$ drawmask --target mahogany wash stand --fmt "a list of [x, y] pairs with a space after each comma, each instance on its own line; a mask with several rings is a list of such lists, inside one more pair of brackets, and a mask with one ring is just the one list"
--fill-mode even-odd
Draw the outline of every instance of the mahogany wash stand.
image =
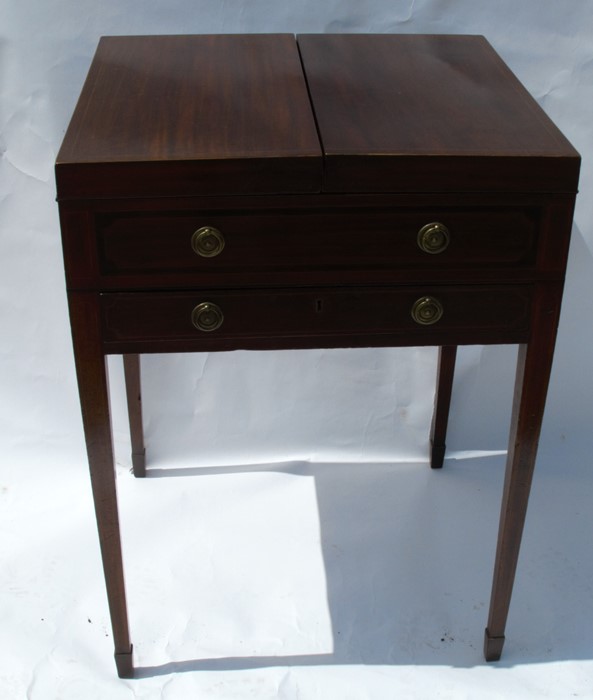
[[102, 37], [57, 160], [56, 175], [73, 342], [89, 463], [119, 675], [132, 678], [134, 670], [126, 607], [106, 373], [106, 354], [123, 354], [129, 406], [135, 476], [145, 476], [140, 397], [139, 353], [433, 345], [441, 347], [432, 435], [432, 467], [442, 467], [456, 348], [460, 344], [519, 344], [518, 364], [492, 594], [484, 651], [487, 661], [500, 658], [553, 356], [580, 163], [578, 154], [533, 100], [483, 37], [439, 35], [208, 35], [202, 36]]

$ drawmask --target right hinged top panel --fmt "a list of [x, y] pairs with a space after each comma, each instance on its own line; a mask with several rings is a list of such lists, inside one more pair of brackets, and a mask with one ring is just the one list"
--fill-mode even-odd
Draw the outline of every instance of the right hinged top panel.
[[299, 35], [298, 42], [320, 134], [325, 159], [324, 192], [576, 192], [580, 160], [577, 152], [541, 109], [486, 40], [482, 36], [431, 35], [318, 35]]

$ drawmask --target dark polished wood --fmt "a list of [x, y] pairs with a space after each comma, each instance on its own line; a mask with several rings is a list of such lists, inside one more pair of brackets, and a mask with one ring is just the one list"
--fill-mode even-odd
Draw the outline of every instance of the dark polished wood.
[[[421, 287], [344, 289], [310, 288], [303, 290], [213, 290], [185, 292], [110, 293], [101, 295], [104, 346], [106, 352], [121, 352], [124, 347], [138, 347], [138, 352], [146, 352], [160, 343], [183, 341], [194, 344], [194, 350], [208, 351], [219, 349], [276, 348], [293, 346], [301, 337], [318, 347], [353, 347], [363, 345], [435, 345], [442, 339], [471, 336], [485, 343], [520, 342], [528, 337], [532, 286], [492, 286], [470, 287], [425, 285]], [[221, 309], [224, 319], [220, 328], [213, 332], [200, 330], [192, 324], [192, 312], [200, 303], [214, 303]], [[415, 301], [428, 295], [439, 300], [443, 308], [443, 317], [433, 325], [420, 325], [413, 319], [411, 311]]]
[[160, 196], [185, 194], [310, 192], [320, 190], [321, 152], [296, 45], [291, 35], [242, 35], [102, 37], [57, 160], [56, 175], [61, 197]]
[[[352, 206], [347, 212], [344, 208], [299, 210], [291, 212], [241, 211], [230, 215], [227, 211], [161, 212], [112, 213], [96, 217], [96, 230], [100, 273], [106, 277], [126, 275], [149, 276], [166, 273], [205, 275], [221, 273], [258, 271], [264, 269], [300, 271], [338, 269], [367, 270], [371, 268], [393, 269], [398, 267], [426, 271], [442, 268], [474, 271], [489, 267], [506, 268], [529, 275], [536, 263], [536, 240], [539, 212], [532, 208], [500, 208], [484, 206], [470, 209], [454, 206], [426, 209], [384, 207], [371, 209]], [[426, 254], [417, 244], [418, 233], [423, 226], [434, 221], [445, 222], [451, 234], [451, 243], [442, 254]], [[225, 248], [214, 258], [201, 257], [190, 247], [191, 235], [202, 226], [215, 227], [224, 236]]]
[[120, 677], [133, 677], [132, 655], [132, 646], [130, 641], [124, 580], [111, 429], [106, 360], [101, 348], [100, 316], [97, 296], [93, 293], [77, 292], [69, 294], [69, 308], [71, 321], [74, 353], [93, 495], [114, 641], [116, 663]]
[[[112, 37], [102, 39], [56, 163], [56, 173], [66, 277], [83, 418], [114, 636], [118, 674], [129, 677], [133, 671], [123, 579], [104, 355], [123, 353], [135, 475], [144, 474], [139, 353], [323, 347], [442, 346], [432, 433], [432, 467], [442, 465], [457, 345], [481, 343], [519, 343], [521, 351], [485, 655], [490, 661], [500, 656], [550, 371], [579, 170], [579, 156], [482, 37], [386, 35], [305, 35], [296, 40], [289, 35], [242, 36]], [[205, 227], [216, 228], [224, 243], [212, 257], [195, 248], [195, 235]], [[447, 231], [447, 243], [435, 251], [422, 244], [422, 229], [436, 222]], [[429, 324], [416, 310], [426, 301], [442, 315]]]
[[562, 283], [539, 285], [534, 296], [531, 333], [528, 343], [520, 345], [518, 360], [505, 479], [489, 616], [485, 636], [484, 652], [486, 660], [493, 661], [500, 658], [504, 641], [504, 632], [509, 608], [536, 457], [552, 363], [562, 295]]
[[[429, 278], [433, 283], [520, 283], [563, 277], [566, 240], [556, 232], [571, 224], [573, 194], [462, 194], [290, 195], [251, 197], [207, 197], [86, 200], [60, 202], [67, 282], [70, 289], [131, 290], [219, 287], [266, 287], [422, 284]], [[227, 244], [216, 258], [200, 258], [191, 247], [192, 234], [203, 225], [218, 226]], [[417, 240], [420, 227], [437, 219], [450, 230], [450, 244], [444, 252], [433, 256], [420, 250]]]
[[436, 469], [443, 466], [446, 449], [446, 437], [453, 384], [457, 346], [441, 346], [439, 350], [437, 377], [437, 385], [435, 397], [435, 403], [430, 437], [431, 449], [431, 468]]
[[423, 35], [317, 35], [299, 35], [298, 40], [325, 155], [324, 192], [505, 191], [576, 191], [579, 155], [482, 36]]
[[132, 451], [131, 454], [134, 477], [144, 477], [146, 472], [146, 461], [143, 431], [141, 386], [140, 363], [140, 356], [136, 354], [123, 354], [123, 361], [124, 372]]

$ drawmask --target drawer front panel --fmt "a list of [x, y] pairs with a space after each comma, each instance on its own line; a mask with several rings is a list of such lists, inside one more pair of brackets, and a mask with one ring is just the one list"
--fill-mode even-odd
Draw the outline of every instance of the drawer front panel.
[[217, 342], [232, 339], [248, 339], [348, 337], [399, 337], [399, 344], [435, 343], [435, 335], [452, 336], [460, 333], [460, 342], [469, 332], [480, 343], [483, 334], [487, 342], [518, 342], [527, 336], [532, 290], [529, 285], [510, 287], [417, 287], [413, 288], [278, 290], [219, 291], [213, 290], [160, 293], [109, 293], [101, 295], [105, 344], [141, 341], [196, 340], [215, 350]]
[[[209, 275], [266, 271], [286, 272], [320, 270], [328, 271], [366, 269], [467, 269], [499, 267], [529, 268], [535, 266], [538, 219], [537, 210], [506, 209], [428, 209], [319, 211], [303, 212], [303, 210], [250, 214], [246, 212], [234, 214], [211, 212], [198, 213], [98, 214], [95, 219], [100, 273], [103, 277], [176, 273], [189, 276], [197, 273], [207, 279]], [[441, 237], [441, 246], [429, 233], [419, 237], [420, 230], [434, 223], [441, 223], [446, 229], [445, 238]], [[214, 230], [219, 240], [207, 235], [205, 240], [211, 251], [196, 252], [196, 239], [204, 229]], [[441, 252], [426, 251], [422, 246], [427, 244], [445, 247]]]

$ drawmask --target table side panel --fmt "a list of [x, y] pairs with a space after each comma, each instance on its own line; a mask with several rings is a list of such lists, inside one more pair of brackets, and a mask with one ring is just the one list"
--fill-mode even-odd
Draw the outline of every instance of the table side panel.
[[322, 165], [320, 156], [313, 156], [255, 159], [229, 159], [218, 161], [171, 161], [158, 164], [138, 163], [56, 164], [56, 177], [59, 201], [91, 198], [166, 197], [237, 194], [262, 195], [296, 193], [315, 193], [321, 190]]
[[325, 156], [323, 192], [365, 193], [414, 192], [431, 191], [437, 193], [466, 192], [515, 193], [534, 192], [576, 192], [580, 169], [580, 159], [578, 155], [566, 157], [469, 155], [440, 155], [429, 158], [401, 155], [396, 156], [353, 154]]

